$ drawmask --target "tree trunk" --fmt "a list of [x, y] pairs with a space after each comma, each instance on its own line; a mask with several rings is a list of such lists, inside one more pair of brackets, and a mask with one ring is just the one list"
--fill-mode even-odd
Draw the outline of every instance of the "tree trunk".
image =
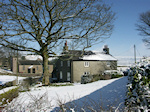
[[47, 53], [43, 53], [43, 82], [46, 86], [47, 85], [50, 83], [49, 80], [48, 66], [48, 57]]

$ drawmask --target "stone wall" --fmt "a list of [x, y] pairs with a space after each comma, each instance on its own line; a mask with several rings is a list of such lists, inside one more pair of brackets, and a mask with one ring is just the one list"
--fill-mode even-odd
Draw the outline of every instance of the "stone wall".
[[13, 73], [14, 74], [6, 73], [0, 73], [0, 75], [5, 75], [16, 76], [25, 77], [29, 77], [42, 76], [42, 74], [34, 74], [30, 73], [32, 74], [24, 73], [15, 73], [17, 74]]

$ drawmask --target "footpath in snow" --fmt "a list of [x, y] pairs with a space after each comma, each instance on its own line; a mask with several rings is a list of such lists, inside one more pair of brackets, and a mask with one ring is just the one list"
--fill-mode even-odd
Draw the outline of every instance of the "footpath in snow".
[[[36, 109], [37, 108], [33, 105], [36, 100], [34, 99], [39, 99], [43, 97], [44, 95], [45, 99], [43, 100], [44, 104], [45, 105], [39, 105], [41, 106], [40, 109], [37, 110], [41, 111], [43, 108], [43, 110], [47, 110], [46, 112], [52, 111], [53, 112], [57, 111], [59, 110], [59, 106], [61, 103], [67, 106], [66, 108], [73, 109], [76, 111], [78, 111], [78, 107], [83, 109], [87, 107], [89, 105], [93, 107], [91, 108], [98, 108], [107, 109], [110, 107], [116, 109], [118, 106], [123, 107], [124, 105], [124, 101], [126, 93], [127, 77], [124, 77], [115, 79], [107, 80], [102, 80], [95, 82], [87, 84], [80, 84], [78, 83], [73, 86], [52, 87], [46, 87], [32, 88], [31, 91], [22, 93], [19, 96], [15, 101], [16, 104], [19, 104], [24, 105], [24, 109], [30, 105], [32, 109]], [[42, 101], [38, 102], [41, 104]]]

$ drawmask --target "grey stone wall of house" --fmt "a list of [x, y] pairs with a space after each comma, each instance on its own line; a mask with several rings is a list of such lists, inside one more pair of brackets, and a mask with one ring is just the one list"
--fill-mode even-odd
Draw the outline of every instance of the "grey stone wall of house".
[[[117, 70], [117, 61], [73, 61], [72, 64], [73, 82], [80, 82], [81, 80], [81, 76], [86, 74], [89, 75], [96, 75], [101, 74], [106, 70]], [[89, 63], [89, 66], [85, 66], [85, 63]]]
[[41, 77], [43, 75], [39, 73], [34, 74], [32, 73], [0, 73], [0, 75], [5, 75], [14, 76], [27, 77], [37, 77], [37, 76]]

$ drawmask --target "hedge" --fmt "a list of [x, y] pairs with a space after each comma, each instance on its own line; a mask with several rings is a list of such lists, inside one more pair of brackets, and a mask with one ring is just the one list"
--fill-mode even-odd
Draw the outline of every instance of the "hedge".
[[14, 89], [12, 89], [4, 93], [0, 94], [0, 106], [4, 106], [2, 105], [9, 103], [7, 102], [11, 102], [14, 98], [18, 97], [19, 91], [18, 92], [19, 87], [18, 87]]

